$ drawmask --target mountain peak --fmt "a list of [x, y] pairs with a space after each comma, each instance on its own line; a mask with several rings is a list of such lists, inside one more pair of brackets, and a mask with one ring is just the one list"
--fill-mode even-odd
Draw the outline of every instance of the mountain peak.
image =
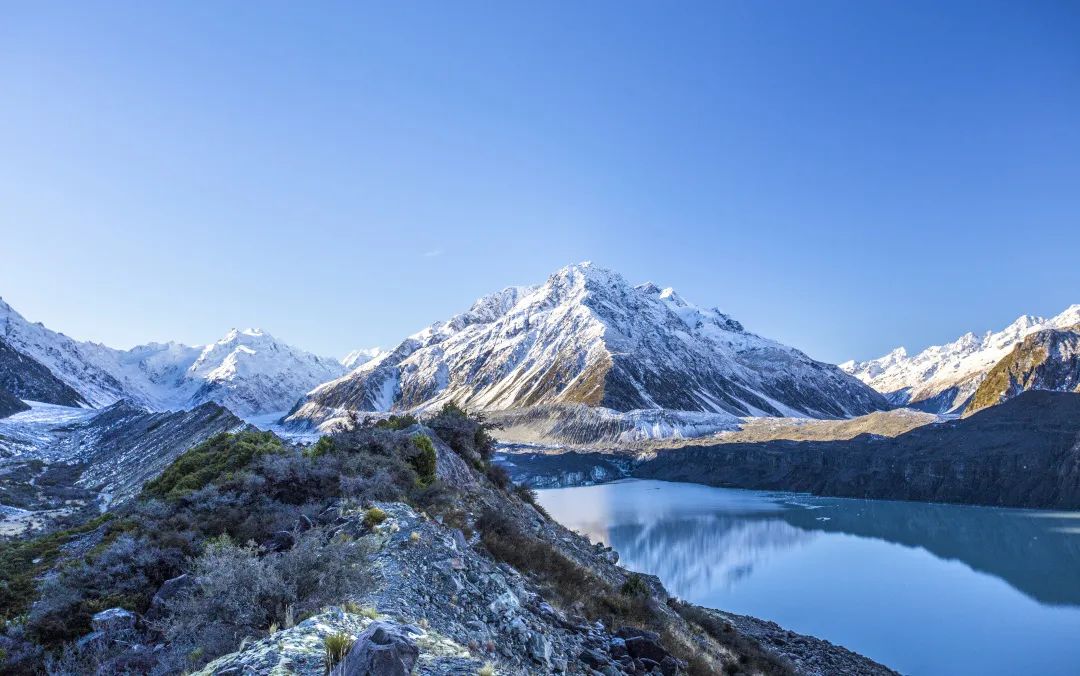
[[653, 409], [740, 415], [793, 415], [829, 417], [863, 413], [886, 406], [880, 396], [832, 366], [815, 362], [799, 351], [745, 331], [738, 322], [716, 310], [699, 309], [669, 289], [650, 283], [633, 287], [617, 272], [586, 262], [561, 267], [539, 287], [512, 287], [480, 299], [467, 311], [415, 333], [383, 357], [313, 391], [292, 418], [324, 423], [347, 411], [421, 410], [452, 401], [466, 408], [491, 411], [547, 405], [595, 406], [622, 411]]

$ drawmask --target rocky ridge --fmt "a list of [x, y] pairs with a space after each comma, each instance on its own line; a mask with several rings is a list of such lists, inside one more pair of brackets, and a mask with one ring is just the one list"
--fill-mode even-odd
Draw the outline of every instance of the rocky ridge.
[[[415, 674], [476, 674], [486, 664], [499, 674], [682, 674], [688, 665], [668, 652], [672, 640], [689, 642], [717, 665], [740, 660], [739, 650], [759, 650], [771, 660], [765, 673], [830, 674], [892, 674], [887, 668], [841, 648], [747, 618], [714, 616], [719, 631], [742, 638], [733, 643], [717, 643], [698, 626], [683, 619], [657, 579], [639, 576], [674, 632], [663, 636], [644, 629], [592, 622], [551, 600], [549, 591], [533, 576], [496, 561], [484, 552], [479, 533], [468, 536], [461, 530], [400, 503], [376, 503], [387, 517], [369, 536], [362, 522], [363, 512], [343, 506], [337, 514], [338, 532], [373, 541], [372, 589], [360, 600], [371, 611], [352, 606], [331, 609], [211, 663], [200, 673], [217, 675], [260, 673], [324, 674], [328, 668], [321, 653], [324, 638], [339, 631], [358, 641], [340, 668], [343, 673], [356, 673], [349, 661], [375, 622], [416, 649]], [[556, 524], [527, 503], [492, 488], [460, 457], [435, 436], [438, 475], [466, 489], [463, 507], [472, 515], [486, 509], [498, 509], [532, 537], [544, 542], [616, 589], [632, 576], [617, 564], [618, 554]]]
[[1047, 329], [1028, 335], [987, 374], [965, 409], [966, 415], [1011, 399], [1026, 391], [1039, 390], [1066, 392], [1080, 392], [1080, 324], [1066, 329]]

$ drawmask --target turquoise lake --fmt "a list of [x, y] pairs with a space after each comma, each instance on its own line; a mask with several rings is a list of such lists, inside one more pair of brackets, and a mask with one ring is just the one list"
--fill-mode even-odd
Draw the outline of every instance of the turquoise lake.
[[629, 480], [610, 484], [538, 491], [541, 504], [562, 524], [617, 549], [625, 568], [658, 575], [671, 593], [697, 604], [771, 620], [789, 629], [840, 644], [908, 675], [990, 674], [1080, 674], [1080, 512], [1054, 512], [902, 502], [823, 498], [796, 494], [713, 488], [692, 484]]

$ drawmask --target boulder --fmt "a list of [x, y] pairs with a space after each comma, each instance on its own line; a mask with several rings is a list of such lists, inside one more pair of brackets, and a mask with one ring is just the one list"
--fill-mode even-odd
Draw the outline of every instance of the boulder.
[[131, 611], [121, 608], [111, 608], [106, 610], [99, 612], [92, 616], [91, 623], [94, 632], [99, 632], [106, 634], [135, 629], [136, 615]]
[[636, 658], [651, 660], [661, 665], [665, 657], [668, 657], [668, 652], [656, 641], [644, 636], [640, 636], [626, 639], [626, 648], [630, 655]]
[[624, 639], [615, 637], [610, 640], [609, 651], [612, 657], [619, 658], [628, 654], [625, 641]]
[[579, 660], [586, 665], [595, 669], [601, 669], [610, 664], [611, 662], [607, 655], [597, 649], [591, 648], [583, 651], [579, 656]]
[[489, 604], [489, 610], [492, 615], [496, 617], [515, 612], [520, 606], [520, 602], [516, 595], [511, 591], [507, 590]]
[[627, 626], [621, 626], [614, 632], [614, 636], [624, 639], [643, 637], [647, 638], [655, 642], [659, 642], [660, 638], [658, 633], [640, 628]]
[[295, 544], [295, 538], [289, 531], [277, 531], [266, 541], [262, 545], [263, 549], [270, 552], [282, 552], [290, 550]]
[[165, 614], [168, 601], [170, 600], [183, 590], [191, 586], [194, 582], [193, 578], [187, 574], [182, 575], [169, 579], [162, 583], [158, 590], [152, 598], [150, 608], [147, 613], [147, 618], [154, 619], [160, 617]]
[[373, 622], [360, 634], [343, 662], [342, 676], [410, 676], [419, 655], [419, 649], [406, 631], [394, 624], [385, 622]]
[[661, 661], [660, 666], [662, 673], [666, 676], [677, 676], [680, 672], [680, 664], [675, 658], [669, 655]]
[[550, 644], [540, 632], [532, 632], [527, 641], [527, 650], [530, 657], [541, 665], [548, 666], [552, 655], [552, 649]]

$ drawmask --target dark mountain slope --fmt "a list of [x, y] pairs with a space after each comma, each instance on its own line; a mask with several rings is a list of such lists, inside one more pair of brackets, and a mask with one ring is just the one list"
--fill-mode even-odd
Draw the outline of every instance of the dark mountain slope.
[[25, 410], [31, 408], [19, 398], [2, 388], [0, 388], [0, 418], [6, 417]]
[[1080, 509], [1080, 394], [1032, 391], [964, 419], [925, 426], [891, 439], [863, 436], [847, 441], [823, 442], [775, 442], [689, 447], [666, 452], [634, 469], [634, 476], [732, 487], [797, 491], [836, 496], [1027, 507]]
[[0, 338], [0, 388], [21, 399], [74, 407], [86, 404], [85, 400], [72, 388], [55, 376], [46, 366], [12, 348], [7, 342]]

